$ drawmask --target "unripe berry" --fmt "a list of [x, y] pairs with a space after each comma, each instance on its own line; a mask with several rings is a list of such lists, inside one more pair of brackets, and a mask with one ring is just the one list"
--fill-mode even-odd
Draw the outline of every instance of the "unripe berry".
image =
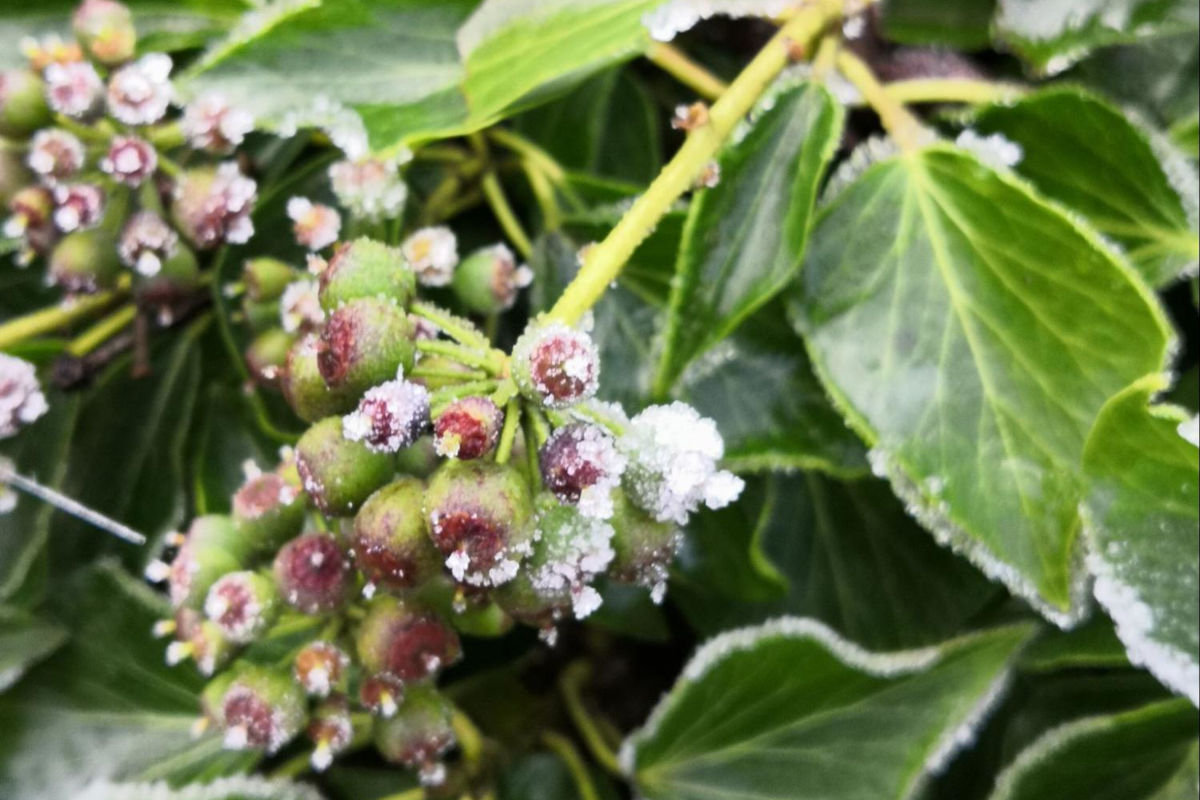
[[304, 197], [291, 197], [286, 206], [287, 215], [293, 222], [293, 232], [298, 243], [313, 252], [322, 250], [336, 242], [341, 229], [341, 218], [337, 210], [325, 204], [315, 203]]
[[130, 10], [124, 5], [113, 0], [84, 0], [76, 10], [72, 19], [73, 29], [76, 39], [93, 59], [105, 65], [119, 64], [130, 59], [134, 55], [136, 44], [136, 34]]
[[388, 595], [379, 595], [372, 599], [357, 634], [356, 645], [359, 661], [368, 672], [393, 678], [407, 686], [436, 674], [440, 669], [455, 662], [461, 655], [460, 644], [456, 633], [433, 613]]
[[[140, 211], [131, 216], [125, 224], [120, 235], [117, 248], [122, 262], [141, 276], [151, 277], [163, 271], [165, 262], [178, 253], [187, 249], [180, 246], [178, 236], [160, 216], [152, 212]], [[194, 256], [187, 250], [187, 256], [193, 267], [195, 262]]]
[[[278, 312], [278, 322], [288, 333], [305, 332], [319, 330], [325, 319], [325, 313], [320, 306], [317, 281], [298, 278], [285, 286], [276, 304]], [[247, 295], [248, 303], [252, 299]]]
[[343, 418], [343, 436], [352, 441], [361, 441], [375, 453], [395, 453], [409, 446], [429, 428], [430, 395], [424, 387], [398, 377], [371, 388], [363, 395], [356, 410]]
[[654, 602], [660, 602], [665, 594], [669, 568], [679, 547], [681, 536], [674, 524], [657, 521], [645, 512], [631, 503], [623, 490], [615, 490], [612, 495], [614, 512], [610, 522], [614, 532], [612, 544], [615, 555], [608, 573], [616, 580], [637, 584], [649, 588]]
[[249, 476], [232, 498], [232, 515], [239, 529], [240, 534], [260, 552], [270, 552], [299, 533], [303, 525], [305, 514], [305, 499], [298, 485], [287, 480], [276, 472], [265, 472]]
[[537, 536], [532, 552], [513, 581], [500, 588], [495, 595], [497, 601], [509, 614], [526, 623], [544, 626], [552, 625], [571, 610], [577, 619], [584, 619], [601, 605], [601, 596], [590, 583], [607, 569], [614, 556], [612, 547], [613, 529], [607, 522], [584, 516], [576, 507], [562, 504], [552, 497], [544, 495], [538, 503]]
[[1, 232], [6, 236], [14, 238], [22, 237], [26, 246], [17, 259], [19, 264], [27, 264], [34, 254], [41, 255], [48, 253], [58, 237], [58, 232], [53, 225], [52, 218], [54, 207], [53, 196], [49, 190], [41, 186], [27, 186], [18, 190], [9, 201], [8, 205], [11, 215], [5, 222]]
[[119, 136], [114, 138], [107, 154], [99, 163], [101, 170], [119, 182], [132, 187], [139, 186], [154, 174], [158, 163], [158, 154], [150, 143], [142, 139], [130, 136]]
[[159, 121], [167, 111], [172, 95], [172, 88], [169, 77], [173, 64], [170, 57], [162, 53], [149, 53], [113, 72], [108, 81], [107, 98], [108, 114], [127, 125], [148, 125]]
[[393, 378], [401, 368], [406, 372], [412, 368], [415, 352], [413, 324], [399, 305], [392, 301], [378, 298], [358, 298], [343, 305], [329, 315], [317, 345], [317, 365], [329, 388], [350, 390], [360, 395], [371, 387]]
[[323, 701], [314, 711], [306, 732], [309, 739], [315, 746], [310, 761], [315, 771], [322, 772], [332, 764], [334, 756], [346, 749], [352, 742], [354, 731], [348, 702], [343, 695]]
[[446, 564], [458, 582], [476, 586], [497, 586], [514, 577], [520, 562], [530, 552], [534, 530], [531, 524], [532, 506], [528, 485], [516, 466], [486, 461], [451, 461], [444, 464], [433, 476], [426, 492], [426, 508], [432, 540], [446, 558]]
[[368, 498], [356, 516], [350, 534], [350, 547], [356, 565], [369, 581], [394, 589], [406, 589], [420, 586], [441, 572], [442, 558], [428, 537], [423, 510], [424, 486], [417, 478], [403, 477], [380, 489]]
[[281, 596], [288, 605], [305, 614], [321, 614], [336, 610], [346, 602], [352, 588], [353, 577], [350, 564], [342, 547], [332, 536], [320, 533], [309, 533], [297, 537], [281, 548], [274, 561], [273, 570], [277, 587]]
[[516, 342], [512, 352], [512, 374], [522, 395], [547, 407], [560, 408], [572, 405], [594, 395], [598, 386], [599, 368], [599, 355], [595, 345], [587, 334], [557, 322], [531, 324]]
[[190, 654], [198, 670], [202, 675], [211, 676], [221, 669], [233, 659], [236, 649], [235, 643], [225, 636], [220, 626], [210, 620], [204, 619], [197, 623], [189, 638]]
[[50, 62], [43, 71], [46, 103], [55, 111], [75, 119], [85, 121], [93, 119], [101, 113], [104, 96], [104, 83], [91, 63], [79, 61]]
[[239, 571], [224, 575], [209, 588], [204, 607], [205, 614], [217, 627], [227, 640], [237, 644], [247, 644], [258, 638], [274, 623], [279, 611], [279, 597], [273, 580], [252, 571]]
[[454, 273], [451, 286], [462, 303], [472, 312], [489, 315], [507, 310], [514, 305], [519, 289], [529, 284], [533, 275], [527, 266], [518, 267], [511, 251], [505, 245], [493, 245], [476, 251], [462, 261]]
[[182, 177], [176, 188], [171, 210], [178, 229], [198, 248], [207, 249], [223, 243], [245, 244], [254, 231], [250, 216], [256, 195], [256, 182], [242, 175], [235, 163], [223, 163], [215, 169], [205, 168], [187, 171]]
[[445, 770], [438, 760], [457, 743], [452, 723], [453, 707], [433, 686], [419, 685], [410, 688], [395, 715], [377, 725], [375, 741], [379, 751], [386, 760], [418, 770], [421, 782], [425, 785], [440, 785], [445, 780]]
[[26, 162], [49, 186], [76, 175], [84, 165], [86, 156], [83, 143], [73, 133], [57, 128], [47, 128], [36, 131], [29, 143], [29, 150]]
[[260, 257], [246, 260], [243, 267], [242, 278], [248, 298], [258, 302], [278, 299], [283, 293], [286, 287], [300, 277], [299, 272], [291, 266], [280, 260], [269, 257]]
[[333, 414], [344, 413], [354, 408], [359, 395], [350, 387], [329, 388], [320, 373], [317, 360], [318, 340], [316, 334], [308, 334], [298, 339], [288, 352], [282, 377], [281, 386], [286, 400], [298, 417], [307, 422], [316, 422]]
[[107, 232], [98, 229], [72, 233], [63, 238], [53, 250], [49, 263], [49, 280], [70, 293], [91, 293], [114, 286], [121, 269], [114, 239]]
[[295, 337], [279, 328], [271, 328], [261, 333], [252, 340], [244, 355], [248, 370], [255, 381], [263, 386], [281, 386], [289, 352], [295, 342]]
[[27, 70], [14, 70], [0, 73], [0, 136], [22, 138], [50, 122], [51, 114], [45, 95], [45, 86], [41, 78], [34, 72]]
[[35, 178], [18, 152], [14, 149], [0, 145], [0, 206], [7, 206], [21, 189], [33, 182]]
[[411, 267], [399, 250], [366, 238], [360, 238], [339, 246], [320, 276], [320, 297], [322, 307], [330, 313], [344, 303], [361, 298], [380, 298], [393, 300], [402, 307], [407, 307], [415, 295], [416, 279]]
[[174, 607], [200, 608], [210, 588], [222, 575], [239, 570], [249, 560], [251, 553], [242, 540], [231, 518], [221, 515], [205, 515], [193, 520], [186, 536], [169, 568], [167, 576], [169, 596]]
[[394, 472], [394, 461], [390, 454], [374, 452], [361, 443], [348, 440], [342, 434], [342, 418], [329, 417], [311, 426], [296, 444], [296, 463], [305, 489], [315, 505], [324, 513], [336, 515], [349, 515], [355, 512], [370, 494], [387, 482]]
[[331, 643], [322, 641], [317, 641], [304, 646], [296, 656], [293, 669], [295, 678], [310, 696], [325, 697], [343, 684], [349, 664], [349, 657], [342, 649]]
[[589, 423], [571, 423], [554, 431], [539, 452], [539, 466], [544, 485], [562, 502], [577, 505], [582, 514], [600, 519], [605, 519], [612, 515], [612, 491], [619, 486], [621, 475], [625, 467], [625, 459], [617, 450], [612, 436], [600, 426]]
[[491, 452], [498, 442], [505, 415], [491, 399], [480, 396], [470, 396], [453, 401], [440, 413], [434, 424], [434, 445], [438, 454], [447, 457], [468, 460], [480, 458]]
[[396, 471], [401, 474], [422, 478], [427, 478], [434, 472], [441, 462], [436, 452], [432, 436], [423, 436], [408, 447], [399, 451], [396, 456]]
[[210, 725], [223, 726], [223, 704], [224, 698], [229, 688], [237, 678], [237, 672], [233, 670], [227, 670], [212, 678], [205, 686], [200, 695], [201, 719], [198, 726], [193, 729], [195, 734], [199, 735]]
[[103, 190], [96, 184], [77, 183], [56, 185], [53, 192], [55, 204], [53, 216], [54, 222], [60, 231], [66, 233], [91, 229], [101, 221], [105, 206], [105, 196]]
[[387, 718], [394, 716], [404, 695], [404, 685], [396, 678], [386, 675], [374, 675], [364, 677], [360, 684], [359, 691], [359, 701], [363, 707], [376, 716]]
[[149, 276], [140, 274], [135, 281], [135, 292], [139, 301], [147, 307], [160, 307], [159, 320], [167, 323], [171, 319], [169, 307], [180, 301], [200, 286], [202, 277], [195, 255], [188, 247], [178, 244], [174, 249], [161, 263], [157, 272]]
[[243, 750], [262, 750], [270, 754], [275, 753], [299, 733], [305, 724], [306, 702], [302, 690], [291, 679], [289, 675], [260, 667], [246, 667], [224, 692], [221, 707], [221, 717], [225, 730], [224, 744], [228, 749]]

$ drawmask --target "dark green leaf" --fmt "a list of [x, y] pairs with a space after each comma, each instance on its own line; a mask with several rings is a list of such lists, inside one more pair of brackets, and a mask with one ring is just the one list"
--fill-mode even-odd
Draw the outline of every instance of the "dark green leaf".
[[1166, 380], [1154, 374], [1131, 385], [1105, 405], [1088, 440], [1083, 463], [1090, 484], [1085, 502], [1085, 537], [1089, 546], [1088, 566], [1095, 575], [1095, 595], [1117, 624], [1117, 631], [1133, 662], [1145, 666], [1168, 687], [1189, 697], [1194, 704], [1200, 702], [1200, 488], [1196, 445], [1183, 437], [1189, 415], [1171, 406], [1146, 407], [1152, 395], [1166, 387]]
[[1134, 107], [1162, 126], [1168, 126], [1196, 112], [1200, 101], [1200, 43], [1194, 31], [1175, 36], [1159, 37], [1143, 43], [1105, 48], [1094, 53], [1071, 72], [1071, 77], [1099, 90], [1125, 106]]
[[942, 45], [972, 50], [985, 49], [990, 41], [989, 26], [997, 0], [958, 0], [952, 4], [938, 0], [884, 0], [881, 21], [883, 31], [890, 40], [913, 45]]
[[865, 652], [812, 620], [786, 618], [759, 627], [726, 633], [703, 646], [647, 723], [627, 741], [622, 755], [640, 793], [650, 800], [696, 800], [725, 797], [752, 797], [768, 800], [803, 797], [858, 800], [907, 797], [973, 733], [995, 701], [1012, 658], [1030, 632], [1027, 627], [1008, 627], [970, 636], [924, 650], [880, 654]]
[[822, 86], [805, 84], [781, 92], [744, 137], [727, 148], [719, 159], [721, 178], [714, 188], [698, 193], [691, 205], [678, 258], [663, 336], [664, 344], [655, 380], [655, 394], [665, 397], [688, 363], [733, 332], [749, 315], [769, 301], [794, 278], [802, 263], [818, 187], [841, 136], [842, 110]]
[[1030, 192], [1022, 182], [986, 167], [961, 151], [936, 147], [877, 164], [836, 197], [816, 226], [796, 298], [797, 317], [818, 374], [847, 419], [874, 448], [874, 463], [939, 541], [954, 546], [1057, 622], [1079, 618], [1084, 579], [1076, 558], [1083, 444], [1104, 401], [1137, 377], [1162, 367], [1170, 333], [1160, 308], [1139, 278], [1086, 230]]
[[1098, 614], [1086, 623], [1070, 631], [1062, 631], [1046, 628], [1022, 653], [1021, 664], [1022, 669], [1038, 672], [1074, 668], [1119, 667], [1128, 665], [1124, 648], [1117, 636], [1111, 621]]
[[30, 666], [43, 659], [56, 650], [66, 640], [66, 631], [59, 626], [42, 620], [24, 611], [0, 605], [0, 692], [6, 690], [18, 680]]
[[[498, 790], [498, 800], [584, 800], [571, 773], [561, 759], [548, 753], [535, 753], [522, 758], [507, 769], [500, 779]], [[595, 800], [614, 800], [619, 796], [603, 774], [593, 771], [589, 777], [596, 792]]]

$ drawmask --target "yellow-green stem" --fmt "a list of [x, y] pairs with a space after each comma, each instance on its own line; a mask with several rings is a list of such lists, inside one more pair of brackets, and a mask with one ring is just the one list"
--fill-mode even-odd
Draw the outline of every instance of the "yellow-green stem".
[[911, 152], [921, 148], [928, 136], [928, 132], [917, 118], [900, 102], [895, 99], [878, 80], [867, 64], [851, 52], [843, 49], [837, 55], [836, 63], [839, 70], [858, 90], [866, 102], [877, 114], [883, 127], [894, 140], [902, 152]]
[[470, 322], [428, 302], [416, 301], [410, 306], [410, 313], [427, 320], [461, 344], [473, 348], [486, 350], [491, 347], [489, 340]]
[[421, 339], [416, 342], [417, 349], [422, 352], [442, 355], [465, 365], [482, 369], [492, 374], [498, 374], [503, 370], [505, 358], [503, 354], [498, 351], [482, 351], [445, 341]]
[[563, 761], [575, 782], [580, 800], [600, 800], [592, 781], [585, 764], [576, 749], [566, 737], [552, 731], [545, 731], [542, 736], [543, 743], [548, 747]]
[[105, 308], [125, 293], [121, 290], [115, 290], [77, 298], [67, 303], [37, 311], [8, 321], [0, 325], [0, 350], [22, 342], [33, 337], [68, 326], [91, 316], [96, 312]]
[[726, 84], [702, 66], [691, 60], [684, 52], [670, 44], [662, 42], [655, 42], [646, 54], [647, 59], [705, 99], [713, 100], [721, 96], [727, 88]]
[[490, 170], [484, 174], [481, 184], [484, 195], [496, 218], [509, 240], [523, 257], [528, 259], [532, 253], [532, 243], [508, 201], [506, 196], [494, 170]]
[[129, 303], [101, 320], [70, 342], [66, 349], [68, 353], [77, 356], [84, 356], [102, 344], [125, 327], [132, 323], [137, 313], [137, 308], [135, 304]]
[[953, 103], [982, 104], [1011, 101], [1027, 93], [1027, 88], [1016, 84], [992, 82], [974, 79], [948, 78], [922, 78], [892, 82], [883, 85], [887, 93], [896, 102], [909, 104], [918, 103]]
[[802, 8], [760, 51], [710, 109], [708, 122], [692, 131], [681, 148], [603, 241], [589, 250], [584, 266], [549, 313], [549, 317], [573, 325], [595, 304], [618, 275], [638, 245], [646, 238], [677, 199], [690, 188], [732, 131], [789, 61], [789, 42], [807, 45], [840, 13], [841, 3], [837, 0], [818, 0]]
[[511, 456], [516, 432], [519, 426], [521, 415], [521, 408], [519, 400], [514, 397], [508, 401], [506, 407], [504, 424], [497, 447], [496, 456], [496, 463], [506, 464]]
[[553, 186], [544, 172], [536, 168], [528, 159], [522, 158], [521, 164], [543, 217], [543, 225], [546, 230], [551, 231], [557, 230], [561, 224], [561, 214]]
[[568, 667], [564, 672], [560, 680], [560, 688], [569, 716], [592, 756], [601, 767], [615, 776], [625, 777], [615, 754], [605, 740], [604, 736], [592, 720], [583, 702], [581, 694], [582, 685], [591, 677], [591, 666], [585, 661], [578, 661]]
[[451, 719], [451, 723], [465, 762], [466, 762], [472, 772], [478, 766], [482, 758], [484, 750], [484, 737], [469, 717], [459, 710], [454, 710]]

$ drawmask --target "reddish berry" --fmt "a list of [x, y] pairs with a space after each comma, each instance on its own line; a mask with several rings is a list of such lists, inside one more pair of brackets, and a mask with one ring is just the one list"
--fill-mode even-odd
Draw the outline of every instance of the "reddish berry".
[[549, 407], [562, 408], [593, 396], [598, 386], [599, 356], [595, 345], [588, 335], [559, 323], [539, 324], [535, 323], [526, 330], [514, 345], [512, 356], [512, 372], [519, 389], [528, 398]]
[[308, 694], [319, 697], [327, 697], [334, 688], [342, 684], [346, 672], [349, 666], [349, 657], [342, 649], [329, 642], [317, 641], [303, 647], [294, 659], [294, 675], [297, 681]]
[[316, 422], [331, 415], [347, 412], [354, 408], [359, 395], [350, 387], [329, 388], [320, 373], [317, 360], [318, 340], [316, 334], [307, 334], [298, 339], [288, 352], [281, 380], [281, 385], [285, 398], [295, 413], [306, 422]]
[[140, 138], [129, 136], [119, 136], [114, 138], [107, 154], [100, 162], [101, 170], [123, 184], [136, 187], [152, 176], [157, 167], [158, 157], [154, 147], [148, 142]]
[[539, 463], [544, 485], [563, 502], [577, 504], [582, 514], [605, 520], [612, 514], [611, 493], [619, 484], [626, 461], [618, 451], [611, 435], [599, 426], [588, 423], [573, 423], [556, 430], [539, 451]]
[[445, 770], [438, 760], [457, 743], [452, 724], [453, 707], [433, 686], [419, 685], [410, 688], [395, 715], [377, 726], [375, 739], [378, 750], [388, 761], [417, 769], [422, 783], [426, 785], [440, 785], [445, 780]]
[[380, 595], [373, 599], [358, 632], [356, 642], [359, 659], [364, 668], [373, 674], [389, 676], [407, 685], [428, 678], [458, 659], [461, 652], [458, 637], [442, 620], [432, 613], [388, 595]]
[[356, 516], [350, 534], [350, 547], [356, 565], [369, 581], [389, 588], [404, 589], [420, 586], [441, 572], [442, 559], [428, 536], [423, 510], [424, 486], [417, 478], [404, 477], [378, 490], [365, 503]]
[[227, 574], [214, 583], [207, 594], [204, 606], [205, 614], [218, 628], [225, 638], [236, 644], [246, 644], [256, 639], [267, 630], [274, 621], [278, 613], [279, 600], [275, 585], [269, 578], [250, 571], [239, 571]]
[[317, 706], [313, 713], [306, 732], [309, 739], [314, 745], [314, 751], [309, 759], [315, 771], [322, 772], [332, 764], [334, 756], [343, 751], [351, 744], [354, 732], [349, 706], [345, 697], [340, 696], [329, 699]]
[[225, 746], [230, 749], [243, 750], [249, 749], [265, 751], [270, 754], [276, 752], [299, 733], [305, 723], [306, 707], [304, 694], [288, 675], [257, 667], [247, 667], [225, 690], [221, 704], [221, 717], [225, 730]]
[[273, 550], [300, 532], [305, 516], [305, 498], [299, 486], [276, 472], [259, 472], [255, 470], [232, 497], [232, 514], [243, 537], [261, 553]]
[[467, 460], [480, 458], [488, 454], [497, 444], [503, 423], [503, 413], [489, 397], [469, 396], [455, 401], [445, 408], [436, 420], [434, 428], [434, 442], [437, 453], [442, 456]]
[[376, 385], [395, 377], [400, 369], [407, 371], [412, 367], [415, 353], [414, 326], [400, 306], [393, 301], [377, 298], [359, 298], [342, 305], [330, 314], [318, 343], [317, 362], [321, 374], [330, 388], [347, 388], [359, 394]]
[[395, 715], [404, 695], [404, 685], [397, 679], [388, 675], [373, 675], [364, 678], [360, 685], [359, 694], [360, 703], [371, 713], [384, 718], [389, 718]]
[[361, 441], [372, 451], [382, 453], [394, 453], [409, 446], [429, 427], [430, 395], [423, 386], [398, 378], [373, 387], [366, 392], [355, 411], [343, 418], [343, 436], [352, 441]]
[[318, 533], [300, 535], [281, 548], [275, 559], [273, 570], [279, 593], [288, 605], [306, 614], [321, 614], [336, 610], [348, 599], [353, 577], [350, 564], [343, 549], [332, 536]]

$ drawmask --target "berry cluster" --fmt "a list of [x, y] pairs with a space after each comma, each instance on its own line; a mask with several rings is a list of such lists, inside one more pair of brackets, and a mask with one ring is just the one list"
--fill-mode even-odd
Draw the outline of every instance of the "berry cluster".
[[[423, 229], [395, 248], [364, 238], [340, 244], [328, 260], [312, 258], [310, 279], [284, 263], [262, 258], [247, 263], [242, 282], [253, 303], [275, 302], [280, 322], [269, 334], [279, 342], [268, 358], [262, 332], [247, 355], [256, 377], [280, 388], [293, 410], [312, 425], [271, 471], [250, 469], [228, 516], [202, 516], [172, 542], [174, 558], [153, 563], [148, 575], [166, 581], [176, 614], [162, 629], [173, 633], [169, 659], [191, 658], [213, 680], [205, 696], [205, 718], [223, 728], [227, 746], [275, 751], [304, 730], [314, 743], [313, 762], [319, 769], [357, 737], [370, 735], [385, 758], [416, 768], [428, 783], [442, 779], [441, 757], [455, 743], [454, 710], [434, 686], [440, 671], [460, 658], [460, 633], [505, 630], [515, 622], [535, 626], [552, 645], [560, 621], [588, 616], [602, 604], [597, 577], [641, 584], [661, 601], [682, 525], [698, 506], [721, 507], [737, 497], [742, 482], [716, 466], [723, 446], [713, 423], [682, 403], [650, 407], [629, 419], [620, 408], [594, 401], [600, 373], [598, 350], [586, 331], [535, 318], [508, 355], [496, 349], [471, 322], [417, 296], [419, 286], [447, 286], [464, 310], [490, 314], [509, 307], [524, 278], [505, 247], [488, 247], [457, 264], [454, 236], [444, 229]], [[315, 618], [304, 641], [291, 641], [290, 670], [262, 664], [257, 652], [308, 617]]]

